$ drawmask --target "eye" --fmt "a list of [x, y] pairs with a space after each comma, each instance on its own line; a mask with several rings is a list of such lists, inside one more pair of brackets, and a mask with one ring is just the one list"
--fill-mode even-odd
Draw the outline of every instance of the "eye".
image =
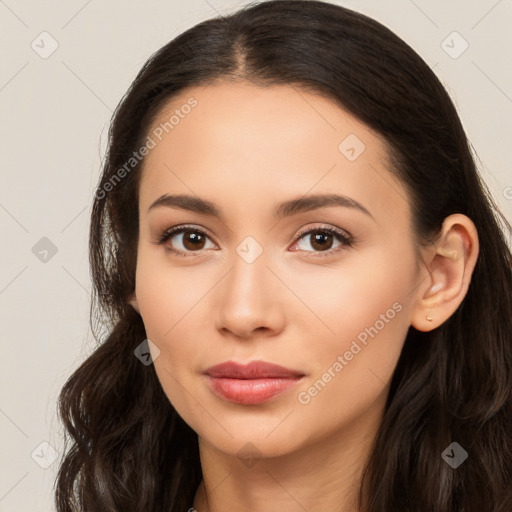
[[[353, 238], [349, 235], [335, 228], [322, 226], [299, 232], [296, 238], [299, 241], [294, 245], [303, 246], [298, 248], [307, 252], [312, 252], [314, 257], [321, 256], [327, 256], [344, 249], [348, 247], [352, 247], [354, 242]], [[306, 248], [308, 245], [314, 249], [310, 251]], [[332, 245], [337, 241], [339, 245]], [[309, 237], [309, 243], [307, 241]]]
[[[207, 234], [202, 230], [192, 226], [177, 226], [163, 232], [155, 243], [159, 245], [164, 245], [168, 241], [173, 239], [177, 240], [171, 245], [177, 245], [177, 247], [173, 247], [165, 246], [171, 251], [182, 256], [188, 256], [188, 253], [199, 251], [209, 247], [205, 247], [207, 241], [210, 240]], [[212, 243], [213, 247], [217, 246]]]
[[[354, 240], [349, 234], [333, 227], [320, 226], [312, 229], [300, 231], [295, 238], [294, 246], [300, 246], [299, 250], [312, 253], [312, 256], [316, 257], [329, 256], [339, 251], [353, 246]], [[194, 252], [199, 252], [204, 249], [213, 248], [217, 248], [205, 231], [193, 226], [176, 226], [166, 230], [160, 234], [154, 243], [158, 245], [162, 245], [166, 244], [166, 249], [180, 256], [192, 256]], [[307, 245], [313, 248], [313, 252], [307, 249]], [[211, 244], [209, 248], [207, 245], [209, 240]], [[173, 241], [172, 244], [167, 244], [168, 241]], [[338, 245], [332, 245], [338, 242]], [[309, 242], [305, 241], [309, 238]]]

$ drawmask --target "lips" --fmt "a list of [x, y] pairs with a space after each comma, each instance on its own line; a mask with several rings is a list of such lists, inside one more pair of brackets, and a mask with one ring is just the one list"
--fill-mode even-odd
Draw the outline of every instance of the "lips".
[[231, 402], [247, 405], [253, 405], [265, 402], [289, 389], [294, 386], [306, 375], [301, 372], [263, 361], [253, 361], [246, 365], [243, 365], [229, 361], [214, 366], [205, 371], [210, 388], [218, 396]]
[[285, 367], [262, 361], [252, 361], [246, 365], [242, 365], [231, 361], [228, 361], [209, 368], [205, 373], [213, 377], [221, 377], [237, 379], [281, 378], [294, 378], [304, 376], [304, 373], [285, 368]]

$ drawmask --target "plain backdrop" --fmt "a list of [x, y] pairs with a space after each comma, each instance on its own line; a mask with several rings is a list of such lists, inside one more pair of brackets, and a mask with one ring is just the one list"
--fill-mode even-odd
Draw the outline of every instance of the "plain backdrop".
[[[65, 0], [39, 2], [24, 0], [0, 0], [0, 66], [1, 150], [0, 215], [1, 234], [0, 297], [2, 336], [0, 415], [0, 512], [46, 512], [54, 510], [52, 490], [62, 448], [62, 428], [56, 416], [56, 398], [65, 380], [95, 346], [88, 325], [90, 286], [87, 247], [91, 200], [98, 179], [110, 115], [148, 56], [174, 37], [204, 19], [229, 12], [246, 2], [229, 0]], [[367, 14], [389, 27], [417, 51], [440, 78], [455, 103], [468, 136], [479, 157], [479, 168], [507, 219], [512, 219], [512, 177], [510, 169], [512, 94], [512, 69], [510, 64], [512, 0], [392, 0], [349, 0], [333, 2]]]

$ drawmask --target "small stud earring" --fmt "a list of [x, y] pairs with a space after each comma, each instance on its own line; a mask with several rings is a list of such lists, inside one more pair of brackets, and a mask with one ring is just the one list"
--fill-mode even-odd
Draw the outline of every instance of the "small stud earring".
[[432, 317], [427, 315], [426, 318], [427, 321], [431, 322], [433, 321]]

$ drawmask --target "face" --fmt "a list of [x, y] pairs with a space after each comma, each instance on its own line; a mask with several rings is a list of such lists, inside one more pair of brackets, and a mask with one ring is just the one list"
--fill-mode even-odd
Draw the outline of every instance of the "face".
[[[267, 456], [284, 455], [334, 436], [357, 432], [364, 424], [380, 421], [392, 376], [408, 330], [419, 276], [411, 226], [411, 213], [406, 190], [390, 172], [384, 142], [377, 134], [326, 98], [287, 86], [260, 87], [238, 83], [189, 88], [173, 99], [160, 114], [150, 133], [156, 144], [147, 155], [141, 179], [139, 200], [140, 228], [134, 307], [140, 311], [148, 337], [156, 347], [154, 365], [163, 389], [178, 413], [205, 442], [225, 453], [234, 455], [249, 441]], [[296, 371], [301, 378], [271, 378], [248, 382], [210, 377], [204, 374], [212, 366], [228, 361], [244, 364], [261, 360]], [[178, 202], [161, 197], [185, 195], [192, 199]]]

